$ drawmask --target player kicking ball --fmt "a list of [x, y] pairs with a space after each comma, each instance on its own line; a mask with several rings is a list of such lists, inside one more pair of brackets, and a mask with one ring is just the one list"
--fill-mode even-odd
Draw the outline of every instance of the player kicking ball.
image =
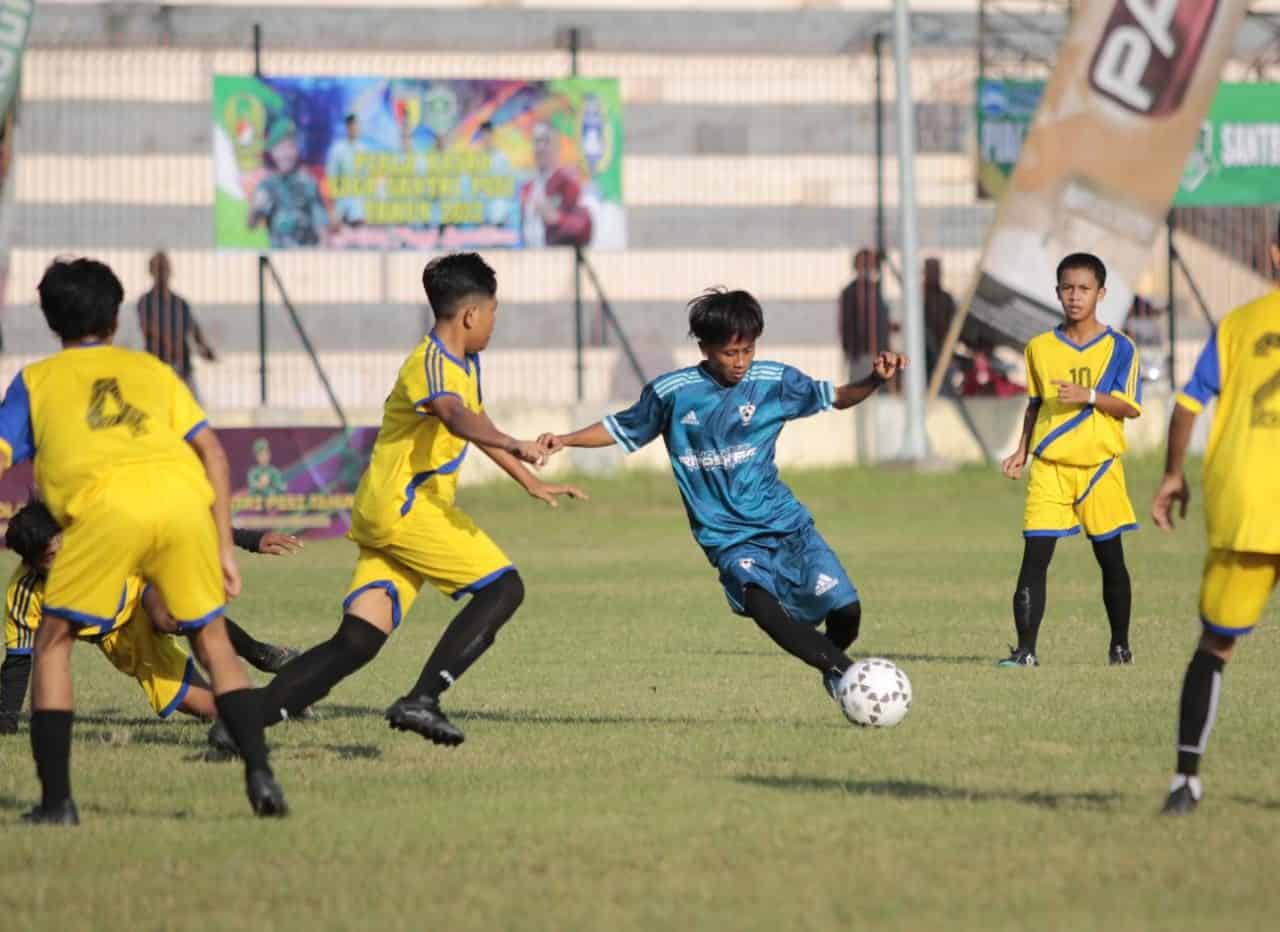
[[[1231, 659], [1238, 640], [1254, 629], [1280, 576], [1280, 289], [1233, 311], [1223, 319], [1200, 355], [1191, 380], [1177, 398], [1169, 429], [1165, 476], [1151, 506], [1154, 521], [1162, 530], [1173, 530], [1172, 509], [1176, 502], [1184, 519], [1190, 494], [1182, 466], [1196, 417], [1215, 396], [1218, 400], [1203, 471], [1208, 547], [1201, 583], [1199, 610], [1203, 631], [1184, 677], [1180, 702], [1176, 771], [1163, 813], [1177, 815], [1192, 812], [1203, 797], [1199, 768], [1219, 708], [1225, 664]], [[1269, 250], [1273, 274], [1280, 279], [1280, 231]]]
[[689, 303], [689, 326], [705, 358], [701, 364], [662, 375], [645, 387], [636, 405], [572, 434], [540, 436], [539, 443], [548, 454], [566, 447], [603, 447], [616, 444], [633, 453], [661, 435], [669, 453], [674, 477], [685, 504], [693, 536], [717, 571], [732, 611], [751, 618], [781, 648], [819, 672], [832, 698], [841, 676], [852, 662], [844, 653], [858, 636], [862, 611], [858, 593], [842, 565], [814, 525], [813, 517], [780, 479], [774, 459], [775, 442], [787, 422], [834, 408], [844, 410], [866, 399], [907, 364], [904, 356], [884, 351], [875, 359], [872, 372], [862, 380], [837, 388], [783, 364], [755, 360], [756, 344], [764, 329], [763, 311], [749, 292], [712, 289]]
[[1024, 514], [1024, 552], [1012, 604], [1017, 644], [998, 667], [1038, 667], [1036, 647], [1047, 598], [1047, 573], [1058, 539], [1086, 532], [1102, 574], [1103, 599], [1110, 627], [1109, 661], [1113, 666], [1133, 663], [1129, 640], [1131, 588], [1120, 535], [1139, 528], [1126, 489], [1121, 456], [1126, 448], [1124, 421], [1141, 415], [1141, 386], [1138, 353], [1132, 340], [1097, 320], [1097, 306], [1105, 294], [1106, 270], [1100, 258], [1080, 252], [1063, 258], [1057, 269], [1057, 291], [1065, 318], [1064, 323], [1032, 339], [1025, 348], [1028, 401], [1018, 449], [1002, 462], [1003, 475], [1015, 481], [1032, 458]]
[[223, 617], [225, 602], [242, 588], [232, 538], [228, 466], [224, 450], [190, 392], [169, 367], [151, 355], [112, 346], [124, 289], [109, 267], [92, 259], [53, 261], [38, 286], [41, 310], [64, 349], [20, 370], [0, 406], [0, 471], [34, 457], [37, 492], [63, 531], [63, 543], [49, 567], [42, 620], [36, 636], [32, 680], [31, 744], [42, 791], [41, 803], [25, 816], [28, 823], [78, 824], [78, 813], [71, 793], [70, 756], [73, 719], [71, 651], [78, 638], [110, 632], [132, 576], [145, 577], [159, 590], [179, 632], [187, 636], [211, 681], [218, 712], [244, 752], [247, 797], [255, 813], [264, 816], [286, 815], [287, 804], [267, 762], [260, 706], [228, 638]]
[[[173, 633], [177, 625], [158, 591], [139, 577], [129, 578], [124, 597], [115, 615], [112, 629], [91, 639], [118, 671], [137, 680], [156, 715], [165, 720], [176, 711], [207, 720], [217, 718], [216, 703], [208, 684]], [[5, 545], [22, 559], [6, 589], [5, 658], [0, 667], [0, 735], [18, 732], [18, 716], [28, 687], [34, 643], [44, 612], [44, 594], [48, 571], [62, 543], [62, 530], [42, 502], [32, 500], [11, 518], [5, 534]], [[290, 648], [259, 642], [228, 618], [224, 620], [235, 652], [260, 671], [275, 672], [298, 653]], [[302, 545], [295, 537], [277, 532], [234, 531], [235, 545], [252, 552], [292, 553]]]
[[[521, 462], [541, 465], [546, 456], [534, 441], [518, 441], [499, 430], [485, 413], [482, 399], [480, 354], [492, 337], [498, 304], [496, 275], [480, 256], [470, 253], [434, 258], [424, 269], [423, 282], [436, 324], [405, 361], [384, 406], [383, 420], [368, 465], [355, 494], [350, 537], [359, 547], [355, 571], [343, 605], [344, 616], [334, 636], [290, 662], [261, 693], [267, 724], [273, 724], [326, 696], [335, 685], [371, 661], [408, 612], [425, 584], [456, 600], [469, 597], [468, 603], [449, 623], [413, 687], [386, 711], [391, 728], [414, 732], [437, 744], [458, 745], [465, 737], [440, 708], [440, 697], [484, 654], [524, 599], [524, 585], [512, 561], [455, 503], [458, 474], [473, 443], [534, 497], [555, 506], [557, 496], [586, 497], [574, 486], [543, 484]], [[221, 748], [220, 736], [211, 732], [210, 742]]]

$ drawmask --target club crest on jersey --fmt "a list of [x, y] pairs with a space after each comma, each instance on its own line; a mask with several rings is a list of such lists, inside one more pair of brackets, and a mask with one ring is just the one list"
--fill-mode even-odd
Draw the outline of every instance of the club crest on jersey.
[[739, 412], [741, 421], [744, 426], [749, 425], [756, 410], [756, 405], [749, 403], [739, 406]]

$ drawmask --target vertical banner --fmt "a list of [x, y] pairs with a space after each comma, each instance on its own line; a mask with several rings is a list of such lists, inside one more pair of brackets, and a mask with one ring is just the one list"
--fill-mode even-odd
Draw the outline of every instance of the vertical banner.
[[215, 178], [215, 239], [219, 248], [268, 249], [413, 249], [536, 248], [564, 246], [621, 249], [627, 244], [622, 192], [623, 129], [621, 96], [617, 80], [589, 78], [537, 81], [503, 80], [443, 80], [367, 77], [275, 77], [215, 76], [212, 99]]
[[1056, 263], [1066, 254], [1080, 249], [1098, 254], [1108, 266], [1107, 294], [1100, 309], [1100, 319], [1114, 326], [1123, 322], [1133, 298], [1132, 285], [1150, 261], [1152, 247], [1174, 197], [1188, 155], [1196, 141], [1247, 6], [1245, 0], [1100, 0], [1079, 6], [988, 237], [969, 313], [985, 335], [1001, 343], [1023, 344], [1062, 320], [1054, 294]]

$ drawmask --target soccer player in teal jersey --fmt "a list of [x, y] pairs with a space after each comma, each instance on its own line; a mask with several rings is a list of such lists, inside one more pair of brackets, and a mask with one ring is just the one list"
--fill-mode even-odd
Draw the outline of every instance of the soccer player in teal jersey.
[[861, 618], [860, 596], [840, 562], [814, 525], [813, 517], [779, 478], [774, 446], [785, 423], [833, 408], [844, 410], [864, 401], [908, 363], [905, 356], [880, 352], [866, 378], [837, 388], [780, 363], [755, 361], [756, 344], [764, 328], [763, 312], [757, 300], [747, 292], [712, 289], [689, 304], [690, 329], [705, 357], [699, 365], [665, 374], [647, 385], [635, 405], [577, 432], [560, 436], [545, 434], [538, 441], [549, 454], [565, 447], [600, 447], [617, 444], [632, 453], [662, 435], [695, 539], [715, 568], [733, 612], [750, 617], [781, 648], [820, 672], [831, 695], [851, 661], [844, 652], [858, 636]]

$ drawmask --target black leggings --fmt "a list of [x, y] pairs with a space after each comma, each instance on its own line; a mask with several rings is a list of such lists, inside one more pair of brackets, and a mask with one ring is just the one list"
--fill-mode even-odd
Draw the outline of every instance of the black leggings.
[[[1032, 537], [1025, 540], [1024, 552], [1013, 599], [1013, 613], [1019, 648], [1034, 652], [1038, 634], [1045, 610], [1047, 594], [1047, 572], [1058, 539], [1050, 537]], [[1102, 572], [1104, 601], [1111, 630], [1111, 645], [1128, 645], [1131, 596], [1130, 580], [1125, 563], [1121, 534], [1105, 540], [1092, 542], [1093, 552]]]

